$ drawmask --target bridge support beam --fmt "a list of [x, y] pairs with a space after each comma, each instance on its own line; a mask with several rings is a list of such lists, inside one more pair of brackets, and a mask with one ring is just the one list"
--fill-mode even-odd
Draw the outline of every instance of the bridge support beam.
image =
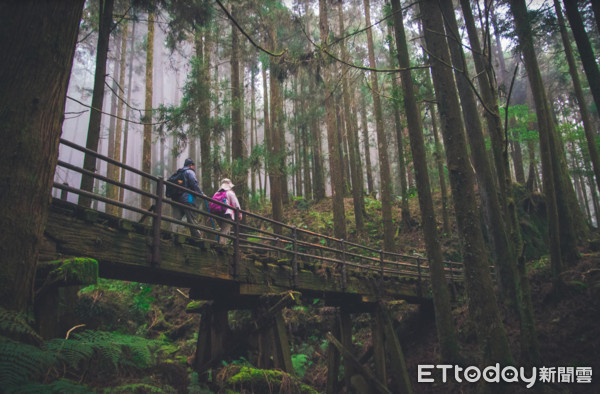
[[207, 303], [201, 313], [201, 319], [196, 350], [196, 355], [194, 361], [194, 368], [200, 371], [204, 369], [208, 366], [215, 360], [223, 356], [225, 352], [225, 343], [229, 334], [228, 313], [226, 309], [216, 307], [211, 303]]

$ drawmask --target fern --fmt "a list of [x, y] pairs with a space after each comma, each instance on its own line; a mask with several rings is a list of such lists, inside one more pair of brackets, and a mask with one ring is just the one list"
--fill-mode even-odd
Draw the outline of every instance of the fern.
[[102, 331], [94, 331], [88, 330], [73, 335], [73, 339], [93, 349], [100, 360], [113, 365], [115, 369], [121, 366], [131, 366], [137, 368], [146, 368], [152, 366], [154, 362], [152, 355], [151, 349], [158, 347], [158, 341], [143, 338], [134, 336]]
[[81, 385], [71, 380], [65, 379], [61, 379], [48, 384], [32, 383], [21, 386], [18, 391], [20, 393], [37, 394], [58, 393], [81, 394], [87, 394], [93, 391], [85, 385]]
[[50, 351], [55, 353], [58, 359], [62, 361], [71, 368], [76, 369], [78, 368], [81, 361], [89, 359], [94, 355], [94, 348], [89, 343], [77, 340], [68, 340], [60, 338], [55, 338], [46, 342], [46, 348]]
[[30, 381], [40, 376], [50, 367], [56, 363], [56, 358], [53, 354], [35, 346], [15, 341], [6, 337], [0, 336], [0, 387], [9, 392], [14, 390], [25, 383]]
[[28, 319], [24, 314], [4, 309], [5, 308], [0, 307], [0, 335], [8, 337], [28, 343], [36, 344], [40, 345], [43, 341], [42, 339], [28, 323]]
[[132, 393], [176, 393], [176, 390], [169, 386], [167, 386], [165, 390], [151, 385], [140, 383], [135, 384], [129, 384], [116, 387], [112, 388], [108, 388], [104, 390], [104, 394]]

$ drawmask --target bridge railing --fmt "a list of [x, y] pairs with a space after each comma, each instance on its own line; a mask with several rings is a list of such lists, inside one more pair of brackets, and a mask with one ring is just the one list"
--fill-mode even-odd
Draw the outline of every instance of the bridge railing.
[[[160, 248], [161, 232], [172, 225], [186, 226], [191, 232], [199, 232], [202, 238], [218, 240], [222, 237], [230, 239], [234, 250], [231, 271], [234, 276], [238, 274], [239, 262], [243, 253], [269, 254], [275, 263], [290, 266], [292, 284], [297, 287], [299, 271], [307, 264], [316, 265], [324, 270], [333, 269], [340, 277], [342, 289], [346, 288], [349, 275], [373, 275], [381, 278], [395, 276], [414, 278], [419, 284], [430, 277], [430, 265], [424, 256], [393, 253], [340, 239], [276, 221], [245, 210], [234, 208], [234, 220], [209, 212], [207, 203], [225, 204], [194, 192], [175, 184], [171, 185], [194, 195], [201, 203], [199, 207], [183, 204], [164, 197], [167, 182], [161, 177], [154, 176], [63, 139], [61, 145], [84, 153], [129, 173], [139, 179], [131, 184], [150, 183], [152, 191], [144, 190], [60, 160], [58, 166], [91, 178], [108, 186], [125, 189], [136, 198], [145, 197], [153, 202], [150, 207], [143, 207], [138, 203], [128, 203], [112, 198], [98, 191], [108, 188], [98, 188], [94, 191], [86, 191], [56, 181], [53, 186], [65, 193], [73, 193], [79, 196], [79, 204], [90, 208], [92, 201], [102, 202], [107, 207], [128, 211], [132, 215], [141, 215], [140, 221], [152, 218], [152, 252], [151, 265], [160, 266]], [[165, 208], [177, 206], [188, 210], [204, 219], [195, 224], [172, 217]], [[445, 275], [451, 282], [463, 280], [463, 264], [445, 260]], [[232, 223], [232, 233], [222, 234], [217, 226], [226, 222]], [[114, 214], [114, 210], [106, 209]]]

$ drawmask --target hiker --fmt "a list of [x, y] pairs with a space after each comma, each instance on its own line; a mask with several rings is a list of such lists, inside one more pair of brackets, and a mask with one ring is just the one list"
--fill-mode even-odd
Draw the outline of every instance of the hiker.
[[[188, 157], [184, 162], [184, 167], [177, 170], [178, 171], [169, 178], [169, 181], [180, 185], [186, 188], [196, 192], [201, 195], [205, 195], [199, 187], [195, 172], [195, 164], [193, 160]], [[178, 189], [166, 195], [174, 201], [197, 208], [196, 199], [194, 194]], [[172, 205], [173, 216], [175, 219], [182, 220], [183, 216], [187, 217], [187, 222], [193, 225], [198, 225], [199, 223], [196, 217], [196, 213], [191, 209], [181, 207], [177, 205]], [[195, 228], [190, 228], [191, 235], [200, 239], [201, 235], [199, 230]]]
[[[232, 208], [228, 208], [215, 203], [210, 203], [209, 208], [211, 213], [216, 214], [233, 221], [235, 212], [233, 208], [241, 208], [239, 202], [235, 193], [232, 189], [234, 186], [230, 179], [226, 178], [221, 181], [220, 189], [214, 194], [213, 199], [224, 203], [228, 205]], [[220, 233], [224, 235], [229, 235], [231, 230], [232, 224], [226, 220], [218, 219], [219, 225], [221, 230]], [[219, 240], [219, 244], [227, 244], [228, 238], [220, 235]], [[239, 220], [243, 219], [241, 211], [239, 214]]]

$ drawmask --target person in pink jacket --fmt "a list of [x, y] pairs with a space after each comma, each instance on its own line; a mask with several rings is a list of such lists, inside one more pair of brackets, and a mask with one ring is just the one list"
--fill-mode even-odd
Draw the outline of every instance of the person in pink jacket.
[[[220, 215], [232, 221], [236, 219], [234, 219], [235, 212], [233, 208], [241, 209], [238, 199], [233, 189], [234, 185], [229, 178], [224, 178], [221, 182], [220, 188], [212, 198], [224, 203], [232, 208], [226, 208], [222, 213], [223, 207], [213, 203], [210, 204], [210, 212], [220, 213]], [[219, 225], [221, 229], [221, 234], [229, 235], [233, 224], [225, 220], [219, 220]], [[227, 243], [228, 239], [227, 237], [219, 237], [219, 243], [223, 244]], [[242, 220], [242, 214], [239, 212], [239, 220]]]

